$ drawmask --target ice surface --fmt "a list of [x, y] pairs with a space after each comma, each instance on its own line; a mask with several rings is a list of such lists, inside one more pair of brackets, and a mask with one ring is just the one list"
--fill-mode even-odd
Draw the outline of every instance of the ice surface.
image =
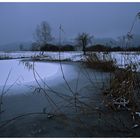
[[[11, 85], [17, 80], [16, 84], [18, 85], [22, 85], [22, 84], [31, 82], [35, 81], [34, 75], [33, 73], [33, 69], [28, 69], [28, 67], [23, 63], [19, 61], [21, 60], [1, 60], [0, 63], [1, 68], [0, 69], [0, 88], [1, 86], [1, 89], [4, 84], [8, 75], [9, 71], [11, 71], [11, 73], [8, 80], [6, 85], [9, 86]], [[52, 85], [57, 84], [55, 83], [60, 82], [60, 77], [62, 81], [62, 73], [60, 69], [60, 65], [59, 63], [41, 62], [37, 62], [34, 64], [35, 70], [39, 75], [42, 79], [46, 79], [50, 83], [52, 83]], [[72, 79], [74, 73], [74, 67], [70, 65], [66, 64], [64, 64], [62, 65], [64, 72], [64, 73], [68, 73], [67, 76], [68, 79]], [[36, 75], [37, 79], [40, 80], [40, 78]], [[32, 65], [34, 63], [32, 62], [28, 62]], [[52, 80], [55, 79], [55, 81]]]

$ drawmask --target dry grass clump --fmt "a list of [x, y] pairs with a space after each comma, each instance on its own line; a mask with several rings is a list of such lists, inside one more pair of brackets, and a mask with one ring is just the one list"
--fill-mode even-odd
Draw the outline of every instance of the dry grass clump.
[[115, 61], [112, 59], [110, 54], [108, 53], [101, 55], [97, 55], [97, 53], [90, 53], [92, 54], [88, 54], [86, 58], [85, 63], [89, 68], [91, 68], [107, 72], [112, 72], [116, 70], [117, 66], [115, 65]]
[[110, 88], [108, 89], [104, 92], [105, 97], [104, 99], [106, 106], [110, 107], [112, 109], [117, 111], [118, 110], [124, 109], [125, 110], [131, 110], [132, 112], [136, 112], [138, 108], [137, 102], [138, 98], [137, 99], [136, 94], [138, 89], [136, 88], [137, 84], [137, 80], [136, 73], [132, 71], [132, 70], [131, 66], [129, 66], [125, 69], [119, 69], [114, 72], [114, 77], [111, 79]]

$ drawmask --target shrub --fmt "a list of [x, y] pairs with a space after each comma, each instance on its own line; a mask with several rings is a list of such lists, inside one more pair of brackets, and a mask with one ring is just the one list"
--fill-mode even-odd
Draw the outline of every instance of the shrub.
[[74, 46], [70, 45], [65, 45], [63, 46], [62, 46], [60, 50], [63, 51], [74, 51], [74, 49], [75, 51]]
[[104, 45], [98, 44], [91, 46], [85, 49], [88, 51], [98, 51], [102, 52], [107, 51], [111, 51], [111, 47], [108, 47]]
[[125, 110], [129, 110], [134, 113], [136, 113], [138, 111], [138, 107], [139, 99], [137, 93], [139, 89], [137, 88], [137, 84], [139, 80], [137, 78], [137, 73], [133, 72], [131, 66], [126, 67], [128, 68], [122, 69], [117, 69], [114, 73], [114, 75], [112, 79], [111, 80], [109, 89], [105, 90], [104, 94], [105, 96], [104, 100], [106, 105], [107, 106], [114, 110], [121, 110], [121, 109]]
[[49, 44], [45, 45], [40, 48], [40, 51], [59, 51], [59, 47], [55, 45]]
[[40, 49], [40, 51], [74, 51], [74, 46], [70, 45], [66, 45], [59, 47], [61, 46], [50, 44], [49, 44], [42, 46]]

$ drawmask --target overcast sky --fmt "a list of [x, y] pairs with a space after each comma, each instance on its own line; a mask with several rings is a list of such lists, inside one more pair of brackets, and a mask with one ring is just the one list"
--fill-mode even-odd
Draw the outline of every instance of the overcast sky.
[[[25, 41], [33, 41], [33, 34], [35, 30], [37, 24], [38, 24], [42, 21], [47, 21], [52, 28], [52, 33], [55, 38], [58, 38], [58, 28], [61, 23], [66, 34], [63, 34], [63, 38], [67, 40], [73, 39], [78, 33], [83, 32], [87, 32], [93, 35], [97, 38], [111, 37], [115, 38], [128, 32], [130, 28], [135, 16], [140, 10], [140, 3], [0, 3], [0, 44], [5, 44], [14, 42]], [[134, 33], [140, 34], [140, 19], [136, 24], [134, 29]]]

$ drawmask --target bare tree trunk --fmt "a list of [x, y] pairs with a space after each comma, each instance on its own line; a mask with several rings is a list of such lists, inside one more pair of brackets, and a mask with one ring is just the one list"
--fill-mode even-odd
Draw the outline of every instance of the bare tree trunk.
[[83, 45], [83, 55], [86, 55], [86, 52], [85, 45]]

